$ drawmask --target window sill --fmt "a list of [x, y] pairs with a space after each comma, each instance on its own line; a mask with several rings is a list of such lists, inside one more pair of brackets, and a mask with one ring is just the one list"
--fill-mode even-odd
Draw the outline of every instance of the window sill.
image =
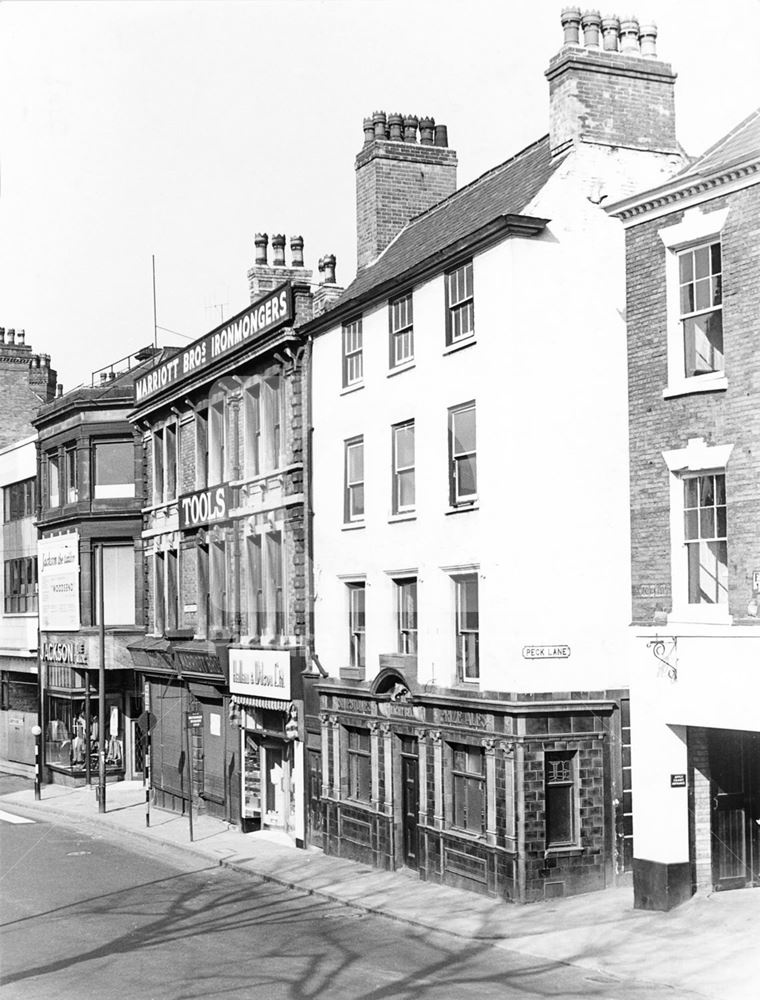
[[450, 826], [445, 829], [446, 834], [452, 835], [472, 843], [482, 844], [486, 843], [486, 836], [485, 832], [479, 834], [452, 826]]
[[411, 359], [410, 361], [404, 362], [388, 370], [386, 377], [389, 378], [413, 369], [416, 367], [415, 359]]
[[477, 343], [477, 338], [473, 335], [472, 337], [466, 338], [460, 341], [456, 341], [447, 345], [442, 352], [444, 356], [451, 354], [474, 345]]
[[340, 396], [344, 396], [364, 388], [364, 381], [362, 381], [343, 387], [340, 392]]
[[365, 669], [362, 667], [352, 667], [346, 666], [344, 667], [339, 667], [339, 675], [340, 679], [354, 681], [365, 681]]
[[476, 680], [472, 679], [466, 680], [457, 680], [454, 684], [454, 689], [462, 691], [476, 693], [480, 691], [480, 679]]
[[451, 506], [443, 512], [446, 516], [479, 510], [479, 506], [476, 500], [470, 503], [465, 503], [455, 506]]
[[687, 395], [728, 390], [728, 381], [725, 375], [719, 372], [713, 375], [705, 375], [686, 378], [669, 384], [662, 392], [662, 398], [667, 399]]
[[341, 528], [342, 531], [350, 531], [363, 529], [367, 526], [365, 521], [358, 521], [356, 522], [352, 522], [344, 523]]
[[727, 607], [722, 605], [693, 605], [684, 607], [675, 607], [667, 616], [668, 625], [677, 624], [706, 625], [723, 625], [730, 626], [733, 622], [733, 617], [728, 611]]
[[562, 857], [582, 856], [582, 849], [576, 845], [569, 845], [565, 846], [548, 847], [545, 851], [545, 858], [549, 857], [564, 856]]
[[389, 515], [388, 520], [388, 524], [416, 520], [417, 515], [415, 510], [414, 511], [406, 512], [397, 514]]

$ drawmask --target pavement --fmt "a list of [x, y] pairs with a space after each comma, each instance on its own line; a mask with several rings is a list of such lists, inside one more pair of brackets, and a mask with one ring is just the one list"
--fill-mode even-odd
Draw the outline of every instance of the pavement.
[[327, 855], [315, 848], [297, 849], [284, 835], [266, 831], [244, 834], [237, 828], [207, 816], [194, 816], [194, 841], [190, 843], [188, 819], [150, 806], [150, 826], [146, 827], [146, 794], [140, 780], [107, 785], [106, 813], [99, 813], [95, 787], [42, 786], [41, 799], [35, 802], [32, 787], [0, 796], [0, 808], [12, 808], [30, 817], [86, 825], [145, 843], [187, 851], [203, 860], [407, 924], [491, 944], [518, 953], [578, 966], [609, 978], [672, 986], [676, 998], [688, 992], [718, 1000], [757, 1000], [760, 991], [760, 888], [696, 896], [668, 913], [635, 910], [630, 886], [524, 906], [511, 904], [473, 893], [421, 881], [409, 871], [386, 872]]

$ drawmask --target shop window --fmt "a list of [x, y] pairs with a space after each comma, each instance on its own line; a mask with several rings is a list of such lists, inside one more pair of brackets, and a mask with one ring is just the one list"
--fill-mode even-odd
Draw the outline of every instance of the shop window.
[[[98, 772], [98, 759], [101, 743], [99, 729], [99, 700], [96, 695], [89, 699], [89, 717], [86, 713], [87, 705], [83, 698], [77, 699], [47, 695], [45, 701], [45, 740], [44, 751], [46, 764], [72, 774], [85, 774], [89, 757], [90, 772], [95, 776]], [[106, 695], [106, 724], [103, 742], [107, 773], [118, 773], [124, 770], [124, 721], [122, 695]]]
[[33, 517], [35, 513], [35, 479], [31, 478], [3, 487], [4, 511], [4, 522], [9, 522], [18, 520], [28, 517]]
[[366, 664], [365, 621], [365, 582], [347, 584], [349, 606], [348, 610], [349, 624], [349, 666], [363, 670]]
[[282, 443], [283, 407], [283, 383], [281, 378], [277, 375], [266, 378], [264, 382], [265, 394], [265, 412], [266, 422], [265, 431], [267, 468], [271, 470], [278, 469], [281, 463]]
[[66, 499], [66, 503], [75, 503], [78, 498], [78, 476], [77, 457], [76, 446], [70, 445], [64, 449], [64, 478], [65, 480], [64, 491]]
[[396, 595], [396, 604], [398, 652], [402, 654], [417, 655], [417, 582], [416, 578], [394, 580]]
[[684, 478], [684, 537], [687, 556], [688, 604], [726, 604], [728, 599], [728, 577], [725, 475], [713, 473]]
[[724, 371], [723, 340], [721, 243], [717, 241], [681, 251], [678, 255], [679, 269], [679, 298], [680, 322], [683, 333], [684, 375], [686, 378]]
[[156, 633], [161, 634], [175, 630], [179, 627], [180, 616], [179, 609], [179, 566], [178, 551], [174, 549], [155, 552], [155, 571], [154, 575], [155, 587], [155, 615]]
[[208, 485], [214, 485], [225, 481], [226, 469], [226, 441], [227, 433], [225, 404], [223, 399], [219, 399], [209, 407], [209, 456]]
[[468, 339], [474, 336], [474, 300], [473, 277], [473, 263], [470, 261], [446, 275], [446, 294], [447, 316], [446, 336], [447, 344], [451, 345]]
[[209, 629], [223, 629], [227, 623], [228, 613], [227, 601], [228, 597], [227, 588], [226, 544], [222, 542], [212, 542], [209, 546]]
[[546, 752], [544, 760], [545, 772], [545, 835], [547, 848], [576, 846], [578, 837], [578, 819], [576, 815], [577, 792], [576, 787], [576, 753], [565, 751]]
[[727, 389], [724, 348], [722, 231], [729, 215], [729, 207], [706, 212], [695, 206], [684, 212], [681, 221], [658, 230], [666, 249], [665, 270], [667, 317], [666, 325], [668, 385], [662, 393], [665, 398], [694, 393]]
[[364, 521], [364, 445], [363, 437], [359, 436], [345, 442], [344, 497], [344, 522], [353, 522]]
[[195, 443], [196, 465], [196, 488], [200, 489], [206, 486], [208, 482], [208, 407], [202, 407], [195, 412]]
[[457, 677], [459, 681], [477, 681], [479, 677], [479, 594], [478, 577], [476, 573], [468, 573], [454, 577], [456, 608], [456, 643]]
[[[121, 544], [106, 544], [102, 545], [103, 559], [103, 598], [104, 626], [134, 625], [136, 613], [135, 592], [135, 552], [133, 542]], [[92, 620], [94, 624], [100, 625], [100, 592], [99, 545], [93, 548], [93, 611]]]
[[93, 495], [95, 499], [126, 498], [135, 496], [135, 450], [133, 440], [123, 441], [96, 442], [93, 446]]
[[394, 368], [412, 361], [414, 357], [413, 312], [413, 297], [411, 293], [389, 303], [390, 355], [390, 367]]
[[251, 477], [258, 476], [262, 470], [262, 441], [261, 418], [261, 384], [257, 382], [246, 390], [244, 403], [246, 432], [245, 436], [245, 462], [246, 476]]
[[343, 325], [342, 334], [343, 356], [343, 368], [342, 383], [344, 388], [360, 384], [363, 380], [363, 343], [362, 318]]
[[38, 606], [37, 556], [27, 556], [4, 561], [4, 610], [6, 614], [37, 612]]
[[484, 754], [482, 748], [467, 745], [453, 744], [450, 746], [451, 760], [451, 810], [450, 823], [455, 828], [471, 834], [480, 835], [485, 834], [485, 810], [486, 806]]
[[414, 510], [415, 504], [415, 425], [414, 421], [410, 420], [392, 427], [393, 495], [392, 509], [394, 514], [404, 513]]
[[210, 588], [209, 565], [210, 560], [209, 553], [209, 546], [205, 544], [198, 544], [196, 552], [197, 581], [198, 630], [200, 636], [208, 636], [210, 628], [210, 607], [211, 603]]
[[346, 728], [347, 741], [348, 797], [361, 802], [369, 803], [371, 796], [371, 754], [370, 735], [368, 731], [362, 729]]
[[474, 401], [449, 409], [449, 461], [450, 503], [453, 507], [473, 503], [477, 498], [476, 416], [476, 407]]
[[58, 450], [49, 452], [46, 456], [47, 486], [47, 507], [54, 508], [60, 506], [61, 502], [60, 456]]

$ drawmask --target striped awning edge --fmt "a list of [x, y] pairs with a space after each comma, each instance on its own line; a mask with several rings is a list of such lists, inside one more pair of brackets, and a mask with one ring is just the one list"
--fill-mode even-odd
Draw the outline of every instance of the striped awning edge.
[[236, 694], [231, 694], [230, 698], [232, 702], [244, 707], [257, 708], [287, 712], [290, 706], [290, 701], [272, 699]]

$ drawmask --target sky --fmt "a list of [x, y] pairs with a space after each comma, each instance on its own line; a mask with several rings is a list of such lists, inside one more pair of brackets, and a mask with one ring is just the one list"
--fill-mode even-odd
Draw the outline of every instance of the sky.
[[[247, 269], [253, 264], [255, 232], [304, 236], [306, 265], [315, 269], [322, 254], [336, 254], [338, 283], [347, 285], [355, 271], [354, 159], [363, 142], [362, 119], [376, 110], [431, 116], [448, 127], [449, 141], [459, 157], [458, 182], [463, 185], [548, 132], [548, 85], [543, 73], [563, 42], [559, 14], [566, 0], [402, 0], [265, 0], [201, 2], [134, 0], [83, 3], [0, 0], [0, 326], [24, 328], [34, 351], [48, 353], [66, 390], [89, 380], [92, 372], [154, 341], [152, 257], [155, 259], [158, 342], [182, 346], [248, 304]], [[644, 0], [640, 7], [630, 6], [641, 21], [658, 23], [658, 55], [676, 69], [677, 132], [688, 154], [700, 153], [760, 104], [757, 46], [760, 39], [760, 0]]]

